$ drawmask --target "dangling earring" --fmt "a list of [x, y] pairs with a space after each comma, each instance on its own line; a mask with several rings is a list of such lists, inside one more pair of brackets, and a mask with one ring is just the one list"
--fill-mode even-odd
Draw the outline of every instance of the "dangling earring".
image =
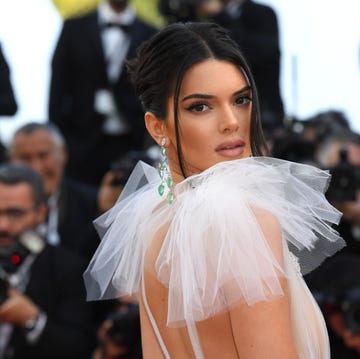
[[170, 204], [173, 202], [174, 198], [173, 191], [172, 193], [173, 187], [173, 180], [169, 169], [167, 155], [165, 146], [166, 142], [166, 138], [164, 137], [163, 137], [160, 144], [161, 148], [161, 153], [162, 159], [158, 166], [158, 172], [161, 179], [161, 183], [158, 187], [158, 192], [162, 197], [165, 192], [165, 188], [167, 187], [167, 191], [168, 191], [166, 198], [168, 203]]

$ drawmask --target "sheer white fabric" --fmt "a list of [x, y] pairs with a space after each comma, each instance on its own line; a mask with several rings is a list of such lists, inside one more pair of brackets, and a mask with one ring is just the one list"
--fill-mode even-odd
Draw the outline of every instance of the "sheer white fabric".
[[[242, 302], [250, 305], [283, 294], [279, 279], [280, 275], [286, 277], [290, 283], [293, 306], [294, 330], [299, 336], [297, 345], [304, 358], [327, 358], [318, 346], [327, 343], [326, 329], [315, 303], [296, 269], [298, 265], [305, 274], [320, 264], [324, 259], [343, 247], [345, 243], [330, 226], [339, 221], [341, 214], [327, 202], [323, 193], [327, 188], [330, 177], [328, 173], [314, 167], [266, 157], [253, 157], [244, 159], [219, 163], [200, 174], [188, 178], [175, 187], [175, 201], [170, 205], [156, 193], [160, 181], [155, 169], [143, 163], [137, 165], [117, 204], [108, 212], [96, 221], [102, 241], [84, 276], [89, 299], [103, 299], [138, 293], [142, 271], [147, 269], [144, 259], [151, 241], [161, 228], [167, 228], [155, 266], [158, 280], [169, 290], [167, 326], [180, 326], [203, 320]], [[259, 212], [274, 217], [281, 227], [283, 247], [283, 260], [279, 261], [273, 253], [273, 245], [265, 237], [258, 220]], [[224, 287], [229, 286], [236, 289], [224, 296]], [[301, 331], [306, 332], [305, 347], [300, 335]], [[312, 316], [315, 324], [310, 326], [307, 314]], [[322, 352], [320, 356], [315, 355], [314, 351]]]

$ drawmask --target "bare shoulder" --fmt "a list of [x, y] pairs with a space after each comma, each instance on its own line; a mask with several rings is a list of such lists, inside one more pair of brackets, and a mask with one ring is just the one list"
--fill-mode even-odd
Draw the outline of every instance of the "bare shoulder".
[[[268, 353], [273, 353], [273, 357], [280, 358], [298, 359], [292, 335], [291, 323], [290, 306], [286, 279], [279, 277], [279, 281], [282, 287], [284, 295], [269, 296], [268, 300], [257, 302], [254, 306], [244, 305], [240, 305], [236, 306], [229, 311], [232, 329], [234, 334], [235, 344], [241, 357], [252, 358], [261, 358], [268, 357]], [[252, 208], [256, 220], [269, 247], [279, 263], [283, 265], [283, 247], [282, 232], [280, 223], [276, 216], [269, 211], [259, 208]]]
[[279, 261], [282, 262], [282, 231], [280, 223], [276, 216], [267, 210], [262, 209], [253, 207], [252, 209], [256, 220], [258, 223], [265, 239], [270, 246], [274, 254]]
[[269, 211], [258, 207], [252, 207], [252, 210], [256, 219], [260, 226], [264, 229], [278, 230], [279, 232], [281, 229], [280, 224], [276, 216]]
[[168, 230], [168, 223], [160, 228], [159, 229], [150, 239], [149, 245], [146, 251], [145, 256], [145, 266], [146, 270], [156, 276], [155, 269], [155, 263], [158, 257], [164, 240]]

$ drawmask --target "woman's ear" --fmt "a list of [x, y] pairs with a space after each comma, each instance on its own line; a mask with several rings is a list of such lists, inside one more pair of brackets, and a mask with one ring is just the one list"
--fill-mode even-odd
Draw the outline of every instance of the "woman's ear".
[[146, 112], [145, 115], [145, 123], [147, 130], [153, 139], [160, 145], [163, 137], [167, 135], [166, 130], [165, 121], [160, 119], [157, 117], [151, 112]]

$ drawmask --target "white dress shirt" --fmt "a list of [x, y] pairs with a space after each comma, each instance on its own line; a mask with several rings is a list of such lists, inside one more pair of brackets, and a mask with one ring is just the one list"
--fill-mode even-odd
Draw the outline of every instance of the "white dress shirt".
[[[128, 5], [125, 10], [119, 13], [113, 11], [109, 3], [105, 1], [98, 6], [99, 20], [99, 25], [102, 29], [101, 33], [101, 37], [107, 68], [107, 74], [110, 83], [115, 83], [121, 74], [124, 61], [130, 45], [130, 37], [126, 32], [119, 27], [104, 27], [106, 23], [111, 23], [123, 25], [130, 25], [134, 22], [136, 15], [133, 9]], [[116, 107], [112, 92], [107, 89], [98, 90], [95, 96], [95, 107], [98, 112], [104, 114], [106, 117], [103, 127], [103, 133], [113, 135], [125, 134], [128, 130], [126, 123], [122, 118], [121, 114]]]

